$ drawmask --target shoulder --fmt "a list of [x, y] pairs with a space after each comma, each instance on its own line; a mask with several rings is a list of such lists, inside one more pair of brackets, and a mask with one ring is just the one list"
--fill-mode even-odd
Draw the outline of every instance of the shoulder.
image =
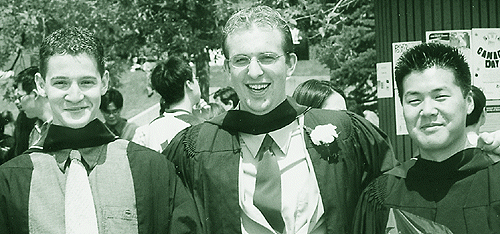
[[200, 124], [189, 127], [183, 130], [173, 139], [171, 144], [183, 144], [184, 148], [188, 155], [193, 156], [197, 153], [203, 151], [212, 150], [221, 151], [232, 150], [234, 147], [235, 141], [233, 138], [238, 134], [229, 132], [221, 128], [217, 125], [209, 122], [205, 122]]
[[305, 125], [310, 128], [314, 129], [316, 126], [321, 125], [331, 124], [337, 127], [337, 132], [344, 132], [341, 134], [338, 137], [345, 136], [343, 137], [350, 136], [353, 128], [352, 113], [345, 111], [332, 110], [318, 109], [313, 108], [306, 112], [304, 116]]
[[0, 166], [0, 171], [2, 170], [6, 170], [14, 168], [33, 168], [33, 165], [29, 154], [23, 154], [16, 157], [15, 157], [1, 165]]

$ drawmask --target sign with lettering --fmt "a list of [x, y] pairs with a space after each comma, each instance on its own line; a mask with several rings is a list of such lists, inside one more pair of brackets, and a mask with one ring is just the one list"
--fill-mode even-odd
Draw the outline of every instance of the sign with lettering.
[[472, 29], [472, 43], [471, 47], [472, 53], [472, 80], [474, 85], [482, 89], [488, 100], [500, 100], [500, 28], [488, 28], [486, 29]]

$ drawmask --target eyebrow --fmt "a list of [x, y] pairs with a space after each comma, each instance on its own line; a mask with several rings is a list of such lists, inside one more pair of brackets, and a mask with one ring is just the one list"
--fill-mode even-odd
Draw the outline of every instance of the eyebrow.
[[[407, 91], [409, 92], [405, 92], [404, 96], [411, 95], [417, 95], [422, 94], [422, 92], [416, 91]], [[439, 87], [441, 88], [436, 88], [431, 90], [430, 93], [434, 93], [444, 91], [448, 89], [444, 87]]]

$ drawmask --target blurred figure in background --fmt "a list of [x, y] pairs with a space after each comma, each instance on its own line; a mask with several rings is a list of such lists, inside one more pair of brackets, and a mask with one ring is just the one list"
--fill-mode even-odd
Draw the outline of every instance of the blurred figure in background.
[[178, 57], [170, 57], [168, 60], [160, 62], [157, 65], [152, 71], [151, 78], [153, 89], [161, 95], [163, 103], [161, 109], [166, 109], [159, 117], [153, 120], [150, 124], [138, 127], [132, 141], [160, 152], [165, 148], [173, 137], [180, 131], [189, 126], [201, 123], [203, 120], [198, 117], [193, 115], [193, 107], [199, 103], [201, 94], [198, 80], [194, 78], [193, 72], [191, 66], [184, 60]]
[[123, 97], [121, 93], [117, 90], [113, 88], [107, 90], [106, 94], [101, 97], [100, 109], [102, 113], [105, 120], [105, 125], [117, 136], [123, 139], [130, 140], [132, 139], [138, 126], [134, 123], [129, 122], [125, 119], [121, 117], [121, 113], [123, 106]]
[[21, 154], [29, 148], [29, 140], [30, 134], [34, 127], [37, 120], [36, 118], [31, 119], [27, 117], [25, 111], [20, 111], [14, 123], [14, 131], [13, 135], [14, 139], [14, 145], [10, 149], [8, 153], [6, 158], [4, 158], [4, 161], [0, 161], [0, 164], [9, 160], [16, 156]]
[[228, 87], [222, 88], [216, 91], [213, 95], [213, 99], [214, 99], [216, 103], [220, 104], [226, 111], [228, 110], [235, 109], [239, 102], [239, 99], [237, 94], [233, 88], [229, 86]]
[[11, 112], [7, 110], [4, 110], [0, 115], [0, 164], [5, 161], [8, 155], [8, 151], [14, 146], [14, 139], [12, 135], [8, 134], [5, 133], [5, 126], [14, 122], [13, 116]]
[[207, 107], [201, 108], [199, 112], [195, 112], [198, 117], [205, 120], [209, 120], [227, 111], [223, 106], [218, 103], [211, 102], [207, 104]]
[[466, 125], [467, 137], [469, 142], [473, 143], [477, 142], [478, 136], [480, 132], [480, 127], [485, 124], [486, 118], [486, 112], [485, 108], [486, 104], [486, 98], [482, 90], [475, 86], [471, 86], [472, 95], [474, 103], [474, 108], [471, 113], [467, 115], [466, 120]]
[[337, 110], [347, 110], [345, 98], [343, 91], [332, 85], [332, 83], [328, 81], [323, 81], [314, 79], [310, 79], [298, 85], [293, 94], [293, 99], [294, 97], [298, 104], [315, 108]]
[[46, 95], [38, 92], [35, 82], [35, 74], [40, 70], [35, 65], [20, 72], [15, 78], [14, 102], [20, 111], [24, 112], [27, 118], [35, 119], [35, 123], [29, 135], [28, 148], [38, 142], [52, 120], [52, 112]]

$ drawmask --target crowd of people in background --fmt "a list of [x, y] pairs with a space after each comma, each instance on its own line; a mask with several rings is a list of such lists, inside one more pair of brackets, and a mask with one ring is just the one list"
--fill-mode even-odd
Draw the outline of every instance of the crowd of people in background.
[[[293, 74], [297, 61], [289, 25], [276, 10], [263, 6], [244, 9], [231, 16], [224, 27], [222, 49], [225, 57], [224, 68], [229, 75], [230, 86], [218, 89], [209, 100], [202, 100], [199, 82], [191, 65], [184, 57], [171, 56], [148, 69], [150, 84], [149, 97], [155, 91], [161, 96], [158, 116], [142, 127], [120, 116], [126, 100], [118, 89], [109, 87], [109, 75], [104, 62], [105, 49], [97, 37], [84, 28], [62, 28], [42, 40], [40, 51], [40, 66], [27, 68], [14, 76], [13, 101], [19, 110], [16, 120], [10, 111], [1, 112], [0, 120], [0, 233], [76, 233], [80, 231], [122, 233], [339, 233], [383, 233], [388, 230], [410, 230], [414, 233], [500, 233], [499, 205], [500, 173], [500, 132], [482, 133], [478, 130], [484, 123], [486, 98], [480, 89], [471, 85], [470, 70], [464, 58], [455, 48], [427, 42], [404, 53], [396, 67], [396, 80], [409, 133], [419, 148], [419, 155], [407, 162], [397, 162], [390, 139], [378, 126], [378, 118], [373, 111], [359, 109], [359, 104], [330, 82], [311, 79], [297, 86], [291, 98], [285, 94], [286, 80]], [[400, 221], [411, 220], [408, 225]]]

